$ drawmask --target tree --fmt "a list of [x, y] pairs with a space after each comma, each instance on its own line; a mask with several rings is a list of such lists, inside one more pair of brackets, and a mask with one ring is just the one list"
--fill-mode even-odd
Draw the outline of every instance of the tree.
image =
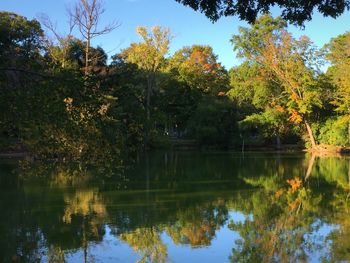
[[78, 0], [78, 2], [72, 10], [69, 10], [69, 13], [73, 20], [77, 25], [80, 32], [85, 41], [85, 75], [89, 74], [90, 58], [90, 50], [91, 40], [96, 37], [110, 32], [120, 25], [115, 22], [107, 25], [103, 28], [99, 30], [98, 26], [101, 16], [105, 11], [100, 0]]
[[1, 71], [5, 71], [14, 77], [15, 71], [18, 70], [29, 70], [33, 65], [37, 66], [38, 62], [41, 58], [41, 52], [43, 49], [42, 42], [43, 32], [39, 22], [35, 20], [27, 20], [26, 18], [16, 14], [7, 12], [0, 12], [0, 59]]
[[[67, 52], [67, 60], [72, 64], [80, 69], [85, 67], [85, 56], [84, 47], [86, 43], [83, 42], [77, 39], [72, 39], [69, 44]], [[89, 51], [90, 55], [89, 64], [89, 69], [90, 73], [98, 71], [99, 68], [108, 66], [107, 65], [107, 55], [105, 52], [101, 47], [97, 46], [96, 48], [94, 47], [90, 47]]]
[[233, 36], [232, 41], [235, 50], [238, 50], [238, 56], [245, 59], [259, 64], [262, 69], [260, 74], [265, 78], [275, 82], [283, 88], [278, 104], [289, 113], [289, 120], [293, 123], [297, 124], [304, 123], [311, 143], [312, 147], [316, 146], [316, 142], [310, 124], [310, 115], [313, 111], [315, 107], [322, 107], [320, 88], [317, 82], [317, 78], [319, 74], [318, 67], [320, 62], [320, 58], [317, 54], [316, 50], [312, 43], [308, 38], [304, 36], [299, 39], [294, 39], [290, 33], [285, 30], [286, 24], [281, 18], [274, 19], [269, 15], [264, 15], [250, 28], [239, 28], [240, 34]]
[[245, 134], [245, 130], [255, 131], [257, 129], [259, 130], [258, 137], [253, 136], [258, 139], [262, 136], [263, 139], [270, 139], [275, 136], [278, 149], [280, 146], [280, 137], [287, 134], [288, 130], [288, 119], [287, 112], [277, 103], [283, 90], [280, 84], [261, 76], [262, 66], [255, 62], [249, 61], [245, 61], [239, 66], [235, 67], [230, 70], [230, 89], [227, 93], [228, 97], [234, 100], [241, 112], [240, 121], [239, 123], [242, 130], [242, 134]]
[[282, 18], [294, 24], [301, 26], [306, 21], [310, 21], [315, 10], [319, 11], [323, 16], [335, 18], [350, 9], [350, 0], [340, 0], [328, 1], [316, 0], [311, 2], [309, 1], [294, 1], [290, 0], [286, 1], [280, 0], [268, 0], [270, 1], [254, 0], [250, 1], [242, 0], [231, 1], [225, 0], [174, 0], [197, 11], [198, 10], [203, 13], [214, 22], [223, 16], [237, 16], [242, 20], [248, 21], [250, 23], [255, 21], [259, 14], [270, 11], [268, 10], [277, 5], [281, 10]]
[[53, 37], [49, 37], [46, 33], [46, 49], [50, 58], [54, 64], [58, 66], [63, 69], [67, 67], [69, 63], [68, 62], [68, 54], [71, 46], [71, 42], [75, 40], [72, 34], [73, 30], [75, 26], [75, 22], [73, 21], [73, 17], [70, 17], [69, 24], [69, 30], [67, 34], [62, 34], [58, 32], [56, 25], [50, 19], [46, 14], [42, 14], [38, 17], [41, 23], [48, 31], [52, 33]]
[[331, 67], [328, 69], [327, 73], [331, 78], [336, 87], [335, 99], [334, 103], [337, 111], [344, 113], [345, 117], [348, 122], [348, 141], [350, 144], [350, 74], [349, 76], [350, 68], [350, 32], [348, 32], [332, 39], [328, 45], [325, 46], [328, 51], [326, 56], [328, 60], [332, 63]]
[[[213, 51], [212, 47], [205, 45], [193, 45], [189, 47], [184, 47], [174, 53], [174, 54], [169, 60], [166, 71], [176, 82], [169, 87], [168, 92], [177, 95], [170, 99], [173, 103], [174, 114], [172, 120], [176, 119], [176, 130], [179, 129], [187, 135], [192, 136], [200, 143], [207, 144], [218, 144], [227, 146], [231, 135], [232, 111], [232, 104], [225, 96], [229, 83], [227, 71], [217, 60], [217, 56]], [[181, 116], [181, 121], [177, 116]], [[177, 98], [176, 102], [173, 98]]]
[[213, 54], [213, 50], [210, 46], [198, 45], [194, 45], [190, 47], [185, 47], [177, 51], [171, 58], [169, 62], [171, 68], [176, 70], [178, 73], [178, 80], [185, 83], [192, 89], [197, 89], [202, 92], [216, 94], [221, 91], [226, 91], [228, 84], [228, 79], [227, 72], [221, 64], [217, 60], [217, 55]]
[[42, 69], [43, 60], [41, 54], [44, 51], [42, 43], [43, 32], [38, 21], [34, 20], [29, 20], [22, 16], [8, 12], [0, 12], [0, 102], [0, 132], [12, 136], [17, 132], [19, 115], [21, 115], [15, 102], [18, 98], [20, 93], [25, 93], [32, 83], [41, 78], [39, 70]]
[[123, 233], [118, 236], [118, 238], [127, 243], [132, 247], [134, 251], [139, 253], [143, 257], [137, 262], [167, 262], [168, 256], [167, 245], [162, 242], [161, 236], [161, 232], [159, 228], [155, 226], [153, 227], [149, 227], [137, 228], [130, 232]]
[[147, 121], [146, 134], [146, 145], [148, 136], [150, 122], [151, 116], [151, 97], [156, 85], [156, 76], [165, 62], [165, 56], [168, 52], [171, 39], [170, 31], [168, 28], [164, 28], [164, 29], [159, 26], [153, 26], [150, 31], [145, 27], [137, 27], [136, 31], [140, 36], [144, 42], [138, 43], [132, 43], [130, 47], [124, 50], [123, 50], [122, 54], [127, 62], [132, 63], [138, 66], [138, 68], [144, 71], [147, 79], [145, 102], [146, 114]]
[[229, 72], [230, 82], [230, 89], [227, 93], [228, 97], [234, 100], [241, 109], [247, 108], [251, 111], [263, 109], [274, 97], [278, 91], [274, 92], [271, 92], [271, 87], [268, 81], [260, 76], [261, 66], [256, 63], [246, 61], [236, 67], [231, 68]]

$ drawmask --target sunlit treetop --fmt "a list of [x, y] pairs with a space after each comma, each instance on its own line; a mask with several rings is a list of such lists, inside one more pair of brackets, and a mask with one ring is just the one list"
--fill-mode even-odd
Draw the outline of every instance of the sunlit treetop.
[[206, 15], [211, 20], [214, 22], [223, 16], [238, 16], [240, 19], [251, 23], [255, 21], [259, 14], [267, 12], [274, 6], [281, 8], [281, 17], [290, 23], [302, 26], [305, 21], [310, 21], [314, 12], [317, 11], [323, 15], [323, 16], [336, 18], [350, 8], [350, 0], [332, 0], [328, 1], [320, 0], [304, 1], [296, 0], [176, 0], [176, 1], [192, 8], [197, 11], [198, 10]]

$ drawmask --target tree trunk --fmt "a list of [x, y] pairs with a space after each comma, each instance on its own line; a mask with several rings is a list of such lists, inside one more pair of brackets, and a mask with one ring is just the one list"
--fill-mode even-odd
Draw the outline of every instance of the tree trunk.
[[149, 134], [151, 123], [150, 124], [151, 118], [151, 112], [150, 114], [151, 108], [151, 97], [153, 86], [153, 76], [150, 74], [148, 74], [147, 77], [147, 81], [146, 100], [145, 104], [146, 112], [146, 121], [145, 132], [144, 137], [145, 147], [147, 147], [149, 142]]
[[153, 86], [152, 82], [152, 78], [150, 74], [147, 77], [147, 84], [146, 101], [146, 112], [147, 116], [146, 114], [147, 121], [150, 121], [150, 110], [151, 98], [152, 86]]
[[304, 120], [304, 121], [308, 134], [312, 147], [313, 148], [315, 148], [316, 144], [314, 136], [311, 128], [307, 120]]
[[281, 143], [280, 136], [277, 132], [276, 137], [276, 146], [279, 151], [281, 148]]
[[89, 53], [90, 43], [90, 39], [88, 36], [86, 44], [85, 60], [85, 75], [88, 75], [89, 69], [88, 71], [89, 63]]

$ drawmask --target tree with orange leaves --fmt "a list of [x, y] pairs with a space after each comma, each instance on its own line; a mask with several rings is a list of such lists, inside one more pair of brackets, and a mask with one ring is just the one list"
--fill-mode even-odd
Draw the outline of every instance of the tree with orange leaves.
[[321, 94], [321, 89], [317, 81], [317, 77], [321, 74], [318, 68], [320, 64], [320, 57], [312, 43], [308, 38], [304, 36], [299, 39], [295, 39], [286, 29], [286, 22], [279, 17], [275, 19], [268, 15], [264, 15], [250, 28], [239, 28], [240, 34], [233, 36], [232, 41], [235, 50], [238, 51], [238, 56], [261, 66], [260, 75], [281, 86], [282, 90], [279, 103], [289, 114], [289, 119], [292, 123], [297, 124], [304, 123], [312, 147], [316, 147], [316, 143], [310, 123], [310, 118], [315, 108], [322, 107]]
[[218, 94], [220, 92], [226, 91], [228, 82], [227, 73], [224, 67], [217, 61], [217, 57], [210, 46], [196, 45], [189, 47], [185, 47], [177, 51], [169, 61], [170, 68], [177, 71], [180, 81], [184, 82], [193, 89], [196, 89], [206, 93]]

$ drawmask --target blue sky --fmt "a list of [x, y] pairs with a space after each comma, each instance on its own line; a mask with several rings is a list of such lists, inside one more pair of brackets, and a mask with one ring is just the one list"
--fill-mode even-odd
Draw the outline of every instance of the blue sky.
[[[247, 26], [247, 24], [234, 17], [224, 18], [213, 24], [202, 14], [175, 2], [175, 0], [104, 0], [106, 10], [100, 25], [113, 21], [117, 21], [122, 24], [114, 31], [107, 35], [99, 37], [93, 40], [93, 45], [101, 45], [109, 55], [113, 55], [121, 49], [129, 46], [131, 42], [137, 42], [140, 40], [135, 31], [136, 26], [146, 26], [159, 25], [170, 28], [174, 37], [171, 46], [170, 54], [184, 46], [189, 46], [193, 44], [204, 44], [212, 46], [215, 52], [219, 57], [219, 61], [228, 69], [235, 65], [240, 64], [232, 50], [232, 46], [229, 41], [233, 34], [237, 34], [239, 26]], [[14, 12], [32, 19], [41, 13], [46, 13], [52, 20], [56, 22], [60, 31], [64, 33], [67, 27], [67, 14], [66, 9], [74, 4], [76, 0], [0, 0], [0, 10]], [[320, 15], [315, 13], [312, 21], [305, 24], [305, 30], [292, 26], [288, 28], [296, 36], [305, 35], [309, 36], [314, 43], [320, 47], [327, 43], [331, 38], [350, 30], [350, 13], [346, 12], [337, 19], [325, 18]]]

